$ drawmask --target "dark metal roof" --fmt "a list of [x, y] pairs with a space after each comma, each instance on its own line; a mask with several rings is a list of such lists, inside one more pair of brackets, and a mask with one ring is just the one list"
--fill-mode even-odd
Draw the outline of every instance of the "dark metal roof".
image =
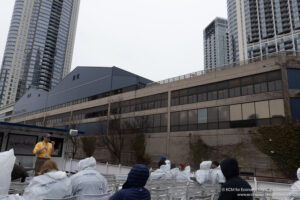
[[132, 73], [126, 71], [116, 67], [78, 67], [70, 73], [54, 88], [48, 92], [40, 89], [31, 89], [26, 92], [16, 103], [14, 107], [13, 116], [17, 116], [23, 114], [62, 104], [89, 97], [132, 86], [143, 87], [147, 84], [153, 82], [150, 80], [142, 77]]

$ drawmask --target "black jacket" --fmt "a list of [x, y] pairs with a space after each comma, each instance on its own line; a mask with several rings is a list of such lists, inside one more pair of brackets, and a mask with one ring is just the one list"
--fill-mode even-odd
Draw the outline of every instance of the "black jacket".
[[229, 158], [221, 162], [221, 169], [226, 179], [226, 181], [222, 186], [220, 195], [219, 200], [253, 200], [253, 197], [251, 187], [247, 182], [240, 177], [239, 176], [239, 171], [238, 162], [233, 158]]
[[123, 186], [121, 190], [114, 194], [109, 200], [151, 200], [150, 193], [146, 188], [144, 188], [149, 176], [149, 171], [147, 167], [145, 165], [137, 164], [138, 165], [134, 165], [130, 172], [129, 172], [127, 180]]

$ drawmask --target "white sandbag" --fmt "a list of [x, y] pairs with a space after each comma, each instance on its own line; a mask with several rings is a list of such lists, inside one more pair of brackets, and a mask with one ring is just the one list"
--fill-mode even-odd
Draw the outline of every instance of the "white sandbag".
[[11, 150], [3, 152], [0, 153], [0, 164], [1, 168], [0, 173], [0, 195], [7, 195], [8, 193], [11, 181], [11, 174], [16, 158], [14, 155], [14, 151], [12, 148]]
[[2, 195], [4, 196], [0, 196], [0, 200], [24, 200], [22, 196], [16, 195]]

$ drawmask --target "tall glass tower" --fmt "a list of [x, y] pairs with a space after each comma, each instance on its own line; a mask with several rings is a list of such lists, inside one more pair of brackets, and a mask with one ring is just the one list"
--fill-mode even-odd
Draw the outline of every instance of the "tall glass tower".
[[226, 19], [218, 18], [218, 17], [210, 23], [204, 30], [203, 36], [204, 38], [204, 57], [205, 69], [211, 69], [219, 66], [223, 66], [228, 64], [229, 62], [229, 49], [227, 20]]
[[[231, 62], [240, 61], [247, 59], [257, 58], [274, 53], [282, 51], [295, 51], [300, 50], [300, 0], [227, 0], [229, 27], [231, 54]], [[241, 53], [245, 54], [245, 56], [241, 57]]]
[[1, 106], [7, 105], [15, 102], [31, 87], [39, 88], [44, 90], [48, 90], [57, 85], [60, 80], [69, 73], [71, 65], [74, 43], [78, 15], [80, 0], [16, 0], [6, 45], [1, 69], [0, 80], [0, 102]]

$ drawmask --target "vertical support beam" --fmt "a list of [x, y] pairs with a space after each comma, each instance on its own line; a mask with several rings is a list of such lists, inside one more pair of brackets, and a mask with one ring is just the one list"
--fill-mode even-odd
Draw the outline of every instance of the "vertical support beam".
[[292, 118], [291, 109], [290, 100], [288, 84], [287, 66], [288, 64], [286, 56], [284, 59], [281, 57], [279, 57], [279, 61], [278, 65], [279, 65], [281, 69], [282, 83], [282, 89], [284, 102], [285, 118], [289, 120], [293, 119]]
[[107, 127], [106, 134], [109, 135], [109, 125], [111, 110], [111, 101], [108, 101], [108, 105], [107, 120]]
[[170, 115], [171, 111], [171, 91], [168, 91], [168, 111], [167, 116], [168, 120], [166, 121], [168, 121], [167, 126], [167, 131], [166, 146], [166, 156], [169, 157], [170, 140], [170, 138], [171, 129], [170, 128], [171, 122], [170, 118], [171, 114]]

